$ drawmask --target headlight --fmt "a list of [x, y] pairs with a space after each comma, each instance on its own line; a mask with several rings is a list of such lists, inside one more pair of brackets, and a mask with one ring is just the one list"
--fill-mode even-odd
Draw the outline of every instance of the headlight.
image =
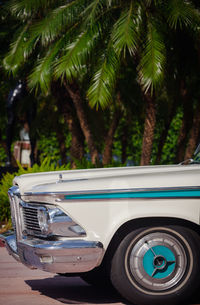
[[78, 236], [82, 236], [86, 235], [86, 232], [75, 222], [67, 215], [61, 210], [58, 208], [48, 208], [48, 212], [49, 220], [48, 222], [49, 226], [49, 230], [53, 235], [66, 236], [71, 237]]
[[59, 208], [52, 205], [39, 205], [35, 203], [28, 203], [21, 201], [20, 204], [22, 210], [23, 226], [22, 231], [24, 235], [30, 235], [46, 237], [49, 236], [74, 237], [86, 236], [85, 230], [78, 224], [74, 221]]
[[37, 215], [39, 227], [40, 227], [41, 231], [42, 234], [47, 235], [49, 231], [49, 215], [46, 209], [42, 207], [40, 207], [37, 211]]

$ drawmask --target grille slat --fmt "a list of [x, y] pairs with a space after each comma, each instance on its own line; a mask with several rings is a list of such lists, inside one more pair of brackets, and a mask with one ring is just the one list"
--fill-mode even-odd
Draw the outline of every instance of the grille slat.
[[40, 228], [37, 228], [29, 225], [28, 228], [28, 229], [33, 231], [37, 231], [41, 233], [41, 232]]
[[30, 208], [24, 207], [24, 209], [25, 211], [33, 213], [33, 212], [37, 212], [37, 208]]
[[26, 221], [28, 223], [32, 224], [36, 224], [37, 226], [38, 222], [38, 221], [30, 219], [32, 218], [27, 218], [23, 220]]
[[25, 217], [37, 220], [37, 216], [29, 214], [24, 213]]
[[31, 208], [28, 209], [24, 207], [25, 208], [23, 208], [25, 213], [33, 215], [37, 215], [37, 209], [29, 209]]
[[39, 225], [30, 223], [29, 221], [29, 223], [25, 222], [26, 229], [27, 228], [33, 228], [40, 229]]
[[41, 230], [39, 225], [37, 216], [38, 210], [39, 207], [28, 206], [24, 206], [22, 207], [23, 213], [24, 223], [27, 234], [34, 235], [41, 235]]
[[37, 210], [33, 209], [33, 210], [28, 209], [27, 211], [27, 208], [23, 207], [24, 213], [33, 215], [37, 215]]

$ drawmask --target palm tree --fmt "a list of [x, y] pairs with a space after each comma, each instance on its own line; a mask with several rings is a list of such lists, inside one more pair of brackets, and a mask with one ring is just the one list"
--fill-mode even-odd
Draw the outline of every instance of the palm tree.
[[199, 12], [192, 3], [192, 1], [180, 0], [147, 0], [141, 1], [123, 0], [87, 0], [57, 1], [45, 0], [41, 1], [29, 0], [11, 0], [9, 6], [12, 13], [22, 20], [22, 26], [13, 42], [9, 53], [5, 60], [5, 67], [14, 72], [22, 65], [28, 62], [29, 58], [34, 54], [34, 67], [29, 77], [29, 86], [36, 89], [49, 90], [50, 84], [56, 79], [61, 79], [74, 102], [83, 132], [88, 144], [94, 163], [98, 158], [98, 152], [85, 114], [80, 92], [79, 85], [86, 76], [91, 80], [86, 94], [90, 107], [104, 108], [112, 104], [117, 79], [121, 63], [127, 60], [130, 56], [137, 68], [137, 78], [142, 90], [146, 107], [146, 117], [145, 121], [141, 164], [144, 165], [150, 162], [156, 116], [156, 93], [164, 81], [168, 32], [187, 27], [195, 31], [199, 23]]

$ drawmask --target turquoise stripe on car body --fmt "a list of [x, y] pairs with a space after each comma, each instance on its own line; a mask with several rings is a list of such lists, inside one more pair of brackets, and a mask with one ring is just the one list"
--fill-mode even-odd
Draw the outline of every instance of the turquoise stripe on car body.
[[65, 200], [74, 200], [95, 199], [113, 199], [140, 198], [173, 198], [196, 197], [200, 197], [200, 189], [188, 189], [186, 190], [172, 190], [162, 191], [164, 190], [158, 191], [137, 191], [119, 192], [115, 191], [100, 193], [85, 193], [73, 194], [65, 195]]

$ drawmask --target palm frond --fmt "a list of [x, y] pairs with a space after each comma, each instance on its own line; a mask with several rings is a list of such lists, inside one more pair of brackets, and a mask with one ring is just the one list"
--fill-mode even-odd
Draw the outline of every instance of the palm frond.
[[112, 101], [113, 90], [115, 85], [117, 74], [117, 73], [119, 66], [119, 61], [118, 57], [113, 48], [114, 47], [108, 47], [107, 53], [102, 56], [99, 69], [97, 70], [92, 79], [91, 85], [89, 89], [87, 94], [90, 106], [93, 108], [96, 107], [97, 110], [100, 106], [103, 109], [110, 105]]
[[73, 24], [78, 21], [80, 22], [79, 17], [84, 7], [85, 0], [77, 0], [68, 3], [64, 5], [60, 6], [53, 10], [43, 19], [35, 24], [32, 28], [32, 34], [38, 36], [42, 37], [41, 38], [42, 45], [46, 46], [46, 45], [50, 43], [59, 36], [61, 36], [66, 30], [68, 28]]
[[118, 56], [122, 53], [123, 53], [125, 58], [125, 56], [127, 48], [129, 52], [132, 56], [135, 52], [137, 47], [138, 36], [137, 29], [137, 19], [135, 15], [134, 17], [133, 10], [133, 4], [131, 1], [130, 7], [124, 9], [120, 17], [113, 27], [113, 31], [111, 36], [112, 38], [114, 48]]
[[118, 0], [105, 0], [106, 3], [108, 7], [116, 6], [120, 6], [123, 7], [124, 3], [124, 1]]
[[33, 47], [37, 42], [35, 39], [31, 40], [27, 40], [27, 33], [30, 25], [26, 24], [25, 26], [20, 28], [19, 31], [19, 35], [18, 35], [16, 40], [11, 44], [9, 53], [8, 54], [5, 58], [3, 62], [5, 69], [10, 71], [14, 74], [27, 57], [32, 51]]
[[69, 81], [73, 79], [75, 77], [79, 75], [80, 71], [82, 71], [84, 65], [86, 65], [86, 61], [89, 56], [99, 37], [101, 33], [101, 28], [97, 25], [96, 25], [92, 27], [89, 27], [86, 31], [81, 33], [75, 41], [69, 44], [68, 45], [65, 50], [65, 54], [58, 60], [58, 62], [55, 67], [55, 75], [57, 78], [66, 76], [66, 77]]
[[101, 15], [103, 10], [103, 8], [104, 0], [94, 0], [89, 2], [92, 2], [87, 6], [86, 7], [83, 11], [81, 15], [83, 17], [85, 17], [84, 23], [87, 25], [92, 25], [95, 21], [95, 19]]
[[165, 55], [165, 47], [164, 40], [162, 34], [158, 31], [159, 27], [152, 22], [149, 22], [147, 28], [148, 30], [147, 34], [146, 41], [142, 54], [139, 66], [138, 65], [138, 70], [140, 82], [143, 88], [146, 93], [149, 89], [154, 90], [161, 82], [163, 78], [164, 73]]
[[47, 56], [41, 59], [39, 59], [36, 65], [36, 66], [28, 78], [28, 85], [30, 89], [35, 89], [37, 93], [38, 91], [38, 89], [41, 88], [42, 92], [46, 93], [48, 91], [52, 77], [51, 65], [50, 67], [49, 62], [48, 53]]
[[28, 87], [32, 89], [35, 88], [37, 92], [40, 86], [42, 92], [46, 93], [49, 89], [50, 85], [53, 75], [53, 63], [55, 59], [56, 56], [62, 47], [64, 42], [64, 39], [60, 39], [59, 41], [50, 48], [44, 57], [38, 60], [36, 65], [34, 69], [28, 78]]
[[200, 12], [194, 8], [191, 2], [182, 0], [169, 0], [167, 4], [168, 22], [171, 27], [176, 29], [179, 24], [180, 28], [184, 25], [184, 26], [189, 27], [199, 26], [200, 24]]
[[[12, 14], [17, 17], [23, 19], [23, 20], [28, 19], [31, 17], [37, 12], [41, 10], [47, 9], [49, 7], [54, 6], [59, 3], [60, 4], [61, 4], [59, 0], [12, 0], [8, 2], [7, 6]], [[77, 0], [73, 0], [75, 1]]]

